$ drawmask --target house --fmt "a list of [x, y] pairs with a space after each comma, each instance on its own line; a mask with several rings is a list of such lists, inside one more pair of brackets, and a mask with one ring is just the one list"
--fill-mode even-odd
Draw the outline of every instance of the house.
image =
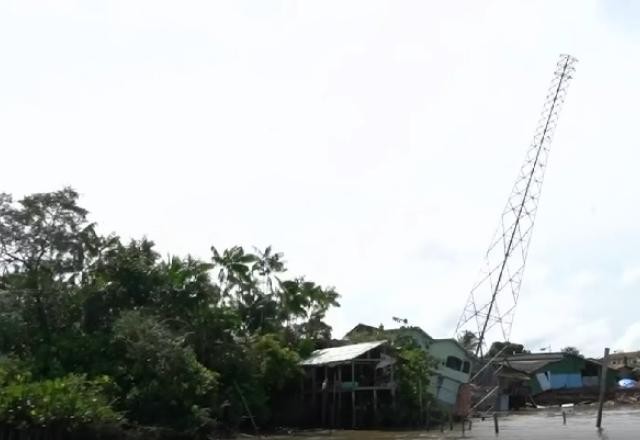
[[[602, 365], [597, 361], [585, 358], [579, 355], [567, 353], [528, 353], [503, 357], [498, 363], [509, 371], [522, 373], [527, 376], [528, 380], [521, 380], [519, 384], [511, 384], [512, 387], [506, 387], [503, 382], [501, 388], [506, 401], [500, 409], [506, 409], [514, 407], [514, 403], [526, 395], [529, 400], [536, 405], [544, 404], [575, 403], [588, 400], [595, 400], [598, 393]], [[607, 385], [611, 390], [615, 387], [616, 379], [615, 371], [608, 369], [606, 377]], [[512, 386], [518, 386], [520, 391], [516, 393]]]
[[640, 351], [636, 351], [634, 352], [615, 352], [609, 355], [608, 366], [613, 369], [616, 370], [620, 379], [632, 378], [636, 379], [637, 375], [634, 371], [640, 369]]
[[376, 336], [382, 337], [390, 341], [394, 341], [402, 337], [409, 337], [419, 346], [429, 353], [437, 362], [436, 368], [433, 376], [429, 378], [429, 390], [441, 406], [448, 410], [453, 410], [458, 400], [460, 386], [469, 382], [473, 356], [454, 339], [435, 339], [430, 336], [419, 327], [415, 326], [405, 326], [393, 329], [384, 329], [362, 324], [358, 324], [344, 336], [346, 340], [356, 340], [360, 337], [365, 336], [369, 337]]
[[353, 328], [344, 336], [343, 340], [355, 341], [362, 337], [369, 338], [376, 336], [384, 337], [385, 340], [394, 341], [402, 337], [409, 337], [421, 347], [426, 350], [432, 341], [433, 339], [419, 327], [415, 326], [405, 326], [393, 329], [385, 329], [381, 327], [375, 327], [360, 323]]
[[609, 355], [609, 366], [614, 369], [618, 369], [623, 366], [632, 368], [640, 368], [640, 351], [636, 351], [632, 352], [615, 352]]
[[389, 354], [390, 350], [387, 341], [381, 340], [323, 349], [314, 351], [310, 357], [301, 362], [305, 375], [302, 386], [302, 400], [301, 405], [306, 411], [305, 418], [308, 425], [315, 426], [346, 427], [354, 428], [375, 426], [379, 424], [380, 410], [395, 404], [396, 383], [394, 379], [395, 359]]
[[451, 409], [455, 406], [458, 398], [461, 385], [468, 383], [470, 379], [472, 358], [469, 352], [462, 347], [456, 340], [452, 339], [432, 339], [431, 343], [428, 348], [429, 353], [437, 362], [436, 370], [430, 381], [429, 389], [431, 393], [441, 405]]

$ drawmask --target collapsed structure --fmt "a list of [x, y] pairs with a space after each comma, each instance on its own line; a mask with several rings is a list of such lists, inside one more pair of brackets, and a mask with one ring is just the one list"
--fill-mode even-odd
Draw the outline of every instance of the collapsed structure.
[[[486, 400], [485, 404], [478, 405], [478, 409], [492, 409], [503, 411], [521, 408], [525, 406], [542, 406], [595, 401], [598, 395], [602, 366], [601, 362], [571, 353], [522, 353], [502, 357], [493, 362], [487, 373], [479, 375], [473, 383], [479, 388], [500, 389], [499, 395]], [[616, 370], [607, 367], [606, 376], [607, 389], [611, 390], [615, 388], [617, 377]]]

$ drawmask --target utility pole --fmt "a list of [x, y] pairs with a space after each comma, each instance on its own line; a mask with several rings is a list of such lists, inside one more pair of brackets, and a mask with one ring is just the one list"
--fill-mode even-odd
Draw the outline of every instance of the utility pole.
[[601, 365], [600, 383], [599, 396], [599, 401], [597, 417], [596, 427], [601, 429], [603, 407], [605, 398], [607, 377], [608, 363], [609, 353], [610, 349], [605, 347], [604, 356]]

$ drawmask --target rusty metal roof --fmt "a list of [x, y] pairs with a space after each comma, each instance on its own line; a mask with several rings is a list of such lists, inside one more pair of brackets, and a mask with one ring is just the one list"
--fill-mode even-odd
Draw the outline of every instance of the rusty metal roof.
[[386, 340], [377, 341], [354, 344], [331, 348], [316, 350], [312, 353], [310, 357], [301, 362], [301, 365], [308, 366], [318, 366], [343, 363], [353, 360], [371, 350], [385, 343], [386, 343]]

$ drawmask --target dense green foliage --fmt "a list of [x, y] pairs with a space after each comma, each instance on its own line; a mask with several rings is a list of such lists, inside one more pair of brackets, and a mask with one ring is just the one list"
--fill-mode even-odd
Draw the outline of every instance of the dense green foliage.
[[102, 423], [119, 421], [120, 417], [109, 405], [104, 395], [104, 388], [111, 383], [107, 376], [88, 380], [82, 375], [72, 374], [59, 378], [34, 381], [24, 365], [11, 359], [3, 358], [0, 362], [0, 423], [18, 427], [42, 427], [60, 425], [71, 427], [91, 423]]
[[521, 344], [505, 341], [504, 342], [498, 341], [494, 341], [491, 345], [489, 350], [485, 356], [485, 358], [490, 359], [497, 355], [503, 356], [507, 356], [525, 353], [531, 353], [525, 349], [523, 344]]
[[457, 340], [463, 348], [471, 353], [475, 353], [477, 351], [479, 343], [479, 339], [477, 335], [473, 332], [468, 330], [465, 330], [458, 336]]
[[397, 355], [396, 374], [398, 385], [397, 395], [398, 399], [398, 405], [395, 424], [406, 425], [422, 425], [425, 421], [425, 415], [428, 408], [435, 410], [436, 403], [432, 395], [428, 392], [429, 380], [436, 365], [436, 361], [410, 337], [401, 337], [394, 341]]
[[190, 256], [161, 258], [151, 241], [146, 238], [125, 242], [115, 235], [99, 235], [86, 210], [78, 205], [78, 194], [69, 187], [57, 192], [28, 195], [15, 203], [10, 195], [0, 193], [0, 352], [16, 359], [0, 363], [0, 421], [11, 424], [44, 424], [56, 421], [70, 425], [92, 421], [114, 421], [122, 417], [133, 423], [160, 425], [185, 430], [196, 430], [216, 423], [231, 427], [246, 422], [249, 411], [259, 424], [270, 424], [278, 405], [285, 402], [300, 381], [299, 359], [315, 347], [327, 345], [331, 329], [324, 321], [328, 309], [339, 305], [337, 292], [301, 278], [286, 278], [282, 254], [267, 250], [250, 252], [241, 247], [219, 250], [212, 246], [210, 260], [204, 261]]
[[581, 354], [578, 348], [573, 346], [568, 346], [561, 349], [561, 352], [578, 356], [581, 355]]

